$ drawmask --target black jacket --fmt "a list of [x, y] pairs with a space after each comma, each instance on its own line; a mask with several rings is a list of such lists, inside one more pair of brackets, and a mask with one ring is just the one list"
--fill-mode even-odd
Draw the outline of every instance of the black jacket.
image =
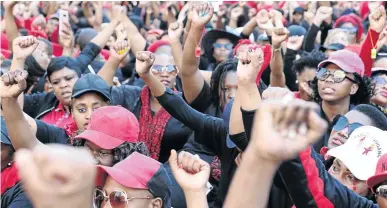
[[19, 182], [11, 188], [4, 192], [5, 193], [1, 195], [1, 207], [8, 208], [33, 208], [32, 204], [26, 195], [22, 188], [22, 186], [20, 182]]

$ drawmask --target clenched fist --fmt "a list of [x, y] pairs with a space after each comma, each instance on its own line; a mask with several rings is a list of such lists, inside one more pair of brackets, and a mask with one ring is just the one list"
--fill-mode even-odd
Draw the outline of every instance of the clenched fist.
[[140, 76], [148, 74], [150, 71], [151, 67], [153, 64], [155, 60], [155, 57], [153, 53], [148, 51], [140, 51], [136, 53], [136, 70], [137, 72]]
[[39, 40], [35, 37], [31, 36], [22, 36], [24, 37], [19, 37], [14, 40], [12, 48], [13, 48], [13, 52], [14, 58], [19, 59], [25, 59], [30, 55], [31, 55], [34, 50], [36, 49], [39, 44]]
[[27, 71], [23, 70], [12, 70], [14, 71], [9, 71], [9, 72], [2, 75], [0, 79], [0, 95], [2, 99], [8, 98], [12, 98], [17, 99], [17, 98], [27, 87], [26, 79], [28, 75]]

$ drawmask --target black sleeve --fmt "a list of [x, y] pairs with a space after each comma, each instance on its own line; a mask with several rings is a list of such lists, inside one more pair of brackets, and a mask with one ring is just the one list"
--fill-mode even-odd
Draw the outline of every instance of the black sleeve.
[[252, 129], [254, 119], [255, 111], [257, 110], [246, 111], [241, 108], [242, 116], [243, 123], [246, 134], [247, 139], [249, 139], [246, 141], [250, 141]]
[[172, 90], [168, 88], [162, 96], [157, 97], [157, 99], [164, 109], [169, 113], [175, 118], [190, 128], [195, 131], [195, 141], [202, 144], [208, 148], [217, 155], [222, 155], [221, 150], [226, 147], [226, 143], [227, 129], [223, 120], [219, 118], [214, 117], [201, 113], [197, 111], [191, 107], [179, 96], [175, 94]]
[[312, 24], [308, 32], [304, 41], [304, 46], [303, 44], [304, 51], [309, 52], [311, 52], [315, 47], [315, 42], [318, 32], [321, 29], [314, 24]]
[[324, 21], [323, 20], [321, 31], [320, 45], [323, 45], [328, 35], [329, 30], [333, 29], [332, 28], [332, 24], [329, 24], [329, 25]]
[[69, 137], [66, 133], [64, 129], [56, 127], [52, 125], [46, 124], [45, 122], [35, 119], [37, 125], [37, 129], [36, 136], [38, 140], [44, 144], [52, 143], [67, 144], [68, 144]]
[[32, 94], [24, 94], [24, 102], [23, 111], [28, 115], [33, 118], [35, 118], [37, 115], [37, 110], [40, 104], [41, 105], [43, 101], [44, 103], [44, 99], [46, 95], [46, 93], [36, 93]]
[[204, 83], [202, 89], [199, 94], [190, 105], [192, 108], [200, 112], [205, 112], [208, 107], [210, 106], [212, 102], [211, 91], [210, 87], [207, 82], [204, 81]]
[[28, 198], [26, 194], [23, 189], [21, 182], [19, 182], [11, 188], [6, 191], [6, 192], [2, 194], [1, 199], [1, 207], [14, 208], [33, 208], [33, 206], [31, 202]]
[[284, 58], [284, 71], [286, 83], [286, 86], [292, 91], [297, 91], [298, 89], [298, 87], [296, 83], [297, 77], [296, 78], [296, 73], [292, 70], [293, 62], [296, 59], [297, 51], [287, 48]]
[[111, 90], [111, 103], [115, 105], [119, 105], [127, 109], [132, 112], [133, 112], [135, 105], [138, 101], [140, 97], [141, 88], [135, 86], [127, 85], [122, 85], [118, 87], [112, 87]]
[[248, 144], [248, 140], [246, 136], [246, 133], [244, 132], [239, 133], [234, 135], [229, 135], [230, 140], [240, 149], [242, 150], [240, 151], [245, 151], [246, 147], [247, 149]]
[[79, 55], [79, 56], [75, 58], [75, 60], [80, 68], [82, 69], [82, 74], [85, 73], [86, 70], [88, 70], [88, 65], [97, 57], [101, 50], [101, 48], [94, 43], [93, 42], [89, 42]]

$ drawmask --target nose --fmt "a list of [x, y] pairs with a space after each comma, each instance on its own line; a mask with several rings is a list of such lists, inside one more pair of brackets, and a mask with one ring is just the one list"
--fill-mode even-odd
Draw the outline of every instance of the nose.
[[330, 75], [325, 79], [325, 83], [326, 82], [334, 83], [334, 81], [332, 77], [332, 75]]
[[91, 114], [92, 114], [92, 110], [88, 110], [85, 114], [85, 118], [86, 120], [90, 120]]
[[66, 88], [68, 85], [69, 84], [65, 81], [61, 81], [60, 84], [61, 89], [62, 88]]
[[348, 129], [348, 127], [345, 128], [337, 133], [339, 134], [339, 135], [345, 138], [348, 138], [348, 132], [349, 134]]

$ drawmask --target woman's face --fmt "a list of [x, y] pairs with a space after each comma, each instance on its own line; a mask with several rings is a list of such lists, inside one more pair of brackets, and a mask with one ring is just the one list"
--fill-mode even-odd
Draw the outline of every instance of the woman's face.
[[329, 43], [329, 44], [334, 43], [339, 43], [345, 45], [343, 46], [347, 46], [348, 45], [350, 41], [349, 40], [349, 34], [347, 32], [343, 31], [339, 32], [337, 32], [332, 38]]
[[217, 62], [221, 62], [227, 60], [232, 52], [233, 44], [227, 39], [222, 39], [222, 38], [216, 40], [213, 46], [214, 49], [213, 54], [214, 57]]
[[114, 160], [113, 154], [113, 150], [109, 150], [103, 149], [91, 142], [86, 140], [84, 146], [92, 155], [94, 158], [97, 165], [102, 165], [110, 167], [114, 166], [113, 165], [113, 158]]
[[312, 95], [313, 91], [309, 84], [315, 77], [317, 68], [312, 68], [306, 67], [305, 66], [304, 71], [299, 74], [297, 74], [298, 85], [299, 93], [300, 91], [300, 96], [303, 100], [307, 100], [308, 101], [312, 99]]
[[78, 77], [77, 73], [73, 70], [69, 69], [65, 67], [65, 68], [62, 69], [51, 74], [50, 79], [51, 85], [52, 83], [53, 90], [57, 98], [63, 105], [68, 106], [69, 106], [71, 102], [72, 90], [75, 83], [78, 79]]
[[45, 70], [47, 70], [47, 68], [50, 62], [52, 57], [50, 56], [48, 51], [48, 47], [46, 43], [42, 41], [39, 41], [39, 44], [37, 48], [33, 51], [32, 55], [40, 66]]
[[94, 92], [90, 92], [84, 94], [77, 98], [73, 98], [72, 103], [72, 115], [79, 130], [83, 130], [87, 129], [90, 119], [90, 118], [93, 111], [101, 107], [109, 105], [108, 104], [103, 98], [100, 94]]
[[238, 86], [237, 76], [235, 71], [228, 71], [224, 81], [224, 85], [222, 86], [220, 86], [220, 104], [222, 108], [222, 109], [235, 97]]
[[375, 104], [385, 107], [383, 106], [387, 106], [387, 75], [385, 74], [379, 74], [381, 75], [373, 76], [372, 78], [375, 85], [374, 95], [373, 95], [371, 99]]
[[159, 81], [163, 83], [166, 87], [173, 89], [175, 86], [176, 77], [178, 73], [178, 69], [177, 69], [174, 61], [172, 56], [171, 56], [167, 54], [163, 53], [161, 54], [155, 54], [155, 61], [151, 69], [153, 74], [157, 77]]
[[[354, 83], [346, 78], [341, 82], [337, 83], [333, 82], [332, 75], [331, 75], [324, 81], [318, 80], [318, 92], [323, 101], [330, 102], [340, 102], [352, 95], [356, 93], [358, 86], [357, 84], [357, 87], [353, 87]], [[327, 68], [331, 73], [335, 71], [336, 70], [341, 70], [337, 65], [333, 64], [329, 64], [324, 68]], [[352, 79], [354, 79], [355, 78], [353, 74], [347, 74], [346, 76]]]
[[360, 180], [356, 178], [346, 166], [339, 159], [335, 159], [331, 167], [328, 171], [332, 177], [333, 177], [348, 188], [349, 189], [353, 191], [359, 195], [364, 197], [368, 196], [370, 191], [365, 181]]

